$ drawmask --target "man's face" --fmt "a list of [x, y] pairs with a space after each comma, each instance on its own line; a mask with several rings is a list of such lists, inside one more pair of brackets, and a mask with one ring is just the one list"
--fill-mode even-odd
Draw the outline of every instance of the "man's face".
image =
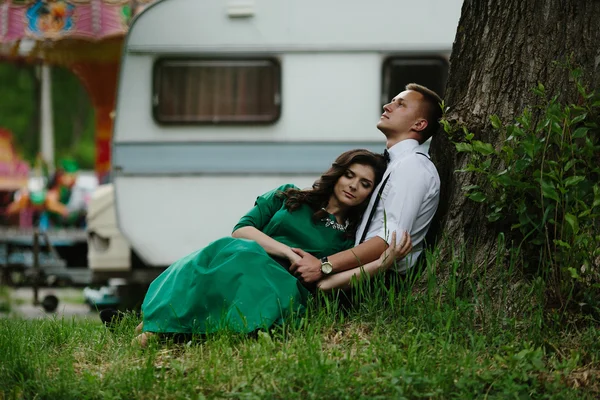
[[423, 95], [418, 92], [411, 90], [407, 90], [400, 93], [396, 96], [387, 104], [383, 106], [383, 112], [376, 127], [387, 136], [390, 134], [398, 134], [407, 133], [415, 129], [418, 125], [424, 121], [422, 110]]

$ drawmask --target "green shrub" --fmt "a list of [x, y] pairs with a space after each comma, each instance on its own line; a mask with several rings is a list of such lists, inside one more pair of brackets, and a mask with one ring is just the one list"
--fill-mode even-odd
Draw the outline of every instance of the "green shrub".
[[579, 104], [563, 104], [557, 96], [549, 98], [543, 85], [539, 84], [533, 91], [542, 104], [525, 110], [513, 123], [503, 124], [497, 116], [490, 116], [492, 136], [501, 138], [494, 144], [476, 140], [476, 135], [463, 126], [459, 126], [444, 119], [442, 123], [458, 151], [468, 155], [466, 167], [458, 172], [475, 174], [475, 184], [463, 188], [470, 200], [487, 205], [487, 219], [501, 231], [509, 231], [514, 242], [521, 250], [523, 267], [544, 277], [551, 288], [551, 298], [563, 307], [576, 305], [598, 311], [599, 303], [594, 294], [600, 286], [600, 142], [600, 93], [588, 91], [579, 79], [580, 71], [574, 69], [571, 73], [579, 94]]

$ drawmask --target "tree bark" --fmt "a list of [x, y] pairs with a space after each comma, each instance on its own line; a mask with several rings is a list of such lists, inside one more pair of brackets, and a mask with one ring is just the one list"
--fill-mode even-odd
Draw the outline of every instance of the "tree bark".
[[[541, 81], [549, 95], [560, 94], [565, 101], [578, 102], [578, 95], [568, 69], [556, 64], [569, 60], [582, 71], [582, 81], [589, 89], [597, 88], [600, 81], [600, 0], [465, 0], [450, 60], [449, 78], [446, 90], [447, 120], [464, 123], [477, 139], [500, 146], [500, 140], [491, 128], [488, 116], [496, 114], [503, 123], [512, 122], [526, 107], [539, 103], [539, 99], [535, 99], [532, 90]], [[440, 225], [438, 231], [452, 239], [439, 241], [443, 260], [452, 256], [451, 250], [466, 246], [480, 263], [495, 256], [498, 227], [487, 222], [484, 206], [467, 199], [461, 187], [477, 183], [470, 174], [462, 174], [455, 171], [465, 167], [467, 159], [463, 153], [458, 153], [444, 132], [440, 132], [432, 141], [431, 150], [432, 157], [440, 172], [442, 191], [439, 213]]]

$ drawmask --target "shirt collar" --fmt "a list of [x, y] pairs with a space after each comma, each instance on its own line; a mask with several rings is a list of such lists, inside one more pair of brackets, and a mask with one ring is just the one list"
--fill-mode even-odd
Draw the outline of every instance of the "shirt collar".
[[388, 150], [390, 157], [390, 164], [396, 160], [401, 158], [405, 153], [411, 152], [415, 149], [420, 146], [419, 142], [414, 139], [406, 139], [397, 143], [390, 148]]

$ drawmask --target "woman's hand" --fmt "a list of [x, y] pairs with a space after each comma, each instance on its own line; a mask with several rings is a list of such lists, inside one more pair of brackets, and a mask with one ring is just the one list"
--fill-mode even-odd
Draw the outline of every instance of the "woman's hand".
[[294, 252], [291, 248], [290, 250], [287, 254], [286, 252], [286, 257], [290, 262], [292, 264], [302, 259], [302, 257]]
[[389, 246], [381, 255], [379, 259], [380, 268], [386, 269], [390, 268], [395, 262], [400, 260], [407, 256], [412, 249], [412, 244], [410, 235], [405, 231], [403, 234], [400, 242], [396, 244], [396, 233], [395, 230], [392, 234]]

